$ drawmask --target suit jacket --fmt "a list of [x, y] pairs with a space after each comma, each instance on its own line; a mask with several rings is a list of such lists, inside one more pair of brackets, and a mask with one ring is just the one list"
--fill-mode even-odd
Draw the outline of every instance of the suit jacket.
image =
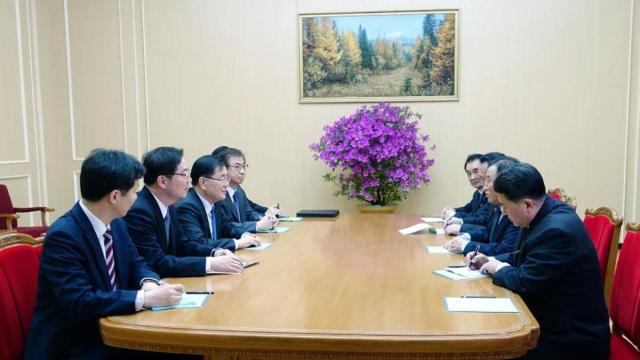
[[540, 354], [539, 358], [551, 358], [557, 358], [561, 354], [566, 358], [577, 358], [579, 353], [590, 359], [604, 359], [608, 358], [610, 333], [608, 315], [604, 300], [603, 288], [597, 256], [592, 241], [582, 222], [571, 207], [547, 196], [543, 205], [528, 227], [524, 228], [513, 252], [501, 255], [495, 258], [512, 264], [497, 271], [493, 278], [495, 284], [509, 289], [519, 294], [540, 324], [541, 334], [537, 349], [533, 352]]
[[169, 240], [165, 233], [164, 222], [160, 208], [150, 190], [146, 186], [138, 193], [138, 197], [124, 219], [127, 223], [129, 233], [140, 254], [144, 257], [150, 266], [163, 277], [177, 277], [200, 276], [205, 275], [206, 271], [205, 267], [206, 263], [205, 257], [210, 256], [215, 248], [200, 242], [187, 239], [183, 235], [175, 206], [168, 206], [168, 213], [171, 218]]
[[475, 212], [480, 206], [483, 200], [486, 199], [486, 195], [478, 190], [475, 190], [473, 194], [470, 202], [461, 207], [453, 208], [456, 212], [456, 217], [462, 217]]
[[487, 201], [485, 196], [481, 201], [478, 208], [474, 212], [470, 213], [466, 213], [461, 216], [456, 215], [456, 217], [460, 217], [463, 221], [463, 226], [466, 224], [471, 224], [484, 226], [488, 226], [493, 210], [497, 205], [492, 204]]
[[160, 279], [159, 275], [153, 272], [138, 253], [129, 236], [125, 222], [121, 219], [114, 219], [110, 225], [112, 231], [117, 290], [112, 290], [104, 257], [100, 243], [90, 222], [80, 206], [77, 202], [73, 208], [53, 223], [47, 232], [43, 247], [39, 273], [37, 300], [25, 348], [25, 359], [40, 359], [69, 358], [75, 356], [96, 359], [107, 357], [110, 351], [102, 344], [98, 327], [98, 318], [113, 315], [135, 313], [135, 300], [142, 278], [151, 278]]
[[216, 215], [216, 232], [217, 240], [213, 241], [209, 223], [209, 217], [203, 204], [195, 189], [191, 188], [186, 197], [176, 204], [176, 208], [179, 220], [184, 236], [189, 240], [203, 243], [216, 248], [224, 248], [232, 251], [236, 250], [234, 238], [222, 238], [222, 231], [223, 221]]
[[236, 209], [234, 203], [228, 193], [224, 201], [216, 202], [216, 216], [220, 215], [223, 220], [223, 236], [226, 237], [240, 238], [244, 232], [256, 232], [256, 226], [257, 222], [263, 215], [253, 210], [250, 205], [243, 189], [239, 186], [238, 186], [235, 193], [239, 208], [239, 215]]
[[485, 255], [492, 256], [500, 254], [512, 252], [514, 248], [520, 229], [512, 224], [512, 223], [506, 215], [501, 218], [501, 212], [499, 207], [494, 207], [489, 228], [479, 227], [470, 233], [472, 242], [470, 241], [463, 250], [464, 254], [474, 251], [479, 244], [480, 252]]

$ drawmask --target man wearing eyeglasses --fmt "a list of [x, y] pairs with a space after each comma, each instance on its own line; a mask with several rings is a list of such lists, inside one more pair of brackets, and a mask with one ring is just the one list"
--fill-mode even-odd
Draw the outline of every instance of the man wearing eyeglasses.
[[229, 178], [229, 185], [227, 189], [227, 195], [225, 199], [218, 207], [225, 219], [225, 223], [223, 231], [227, 236], [238, 237], [247, 232], [254, 232], [273, 228], [277, 223], [277, 216], [281, 214], [280, 209], [276, 206], [267, 207], [261, 206], [250, 201], [241, 186], [245, 178], [245, 171], [248, 166], [243, 153], [238, 149], [221, 146], [213, 151], [212, 156], [218, 156], [225, 164]]
[[225, 198], [229, 181], [224, 163], [219, 159], [210, 155], [206, 155], [197, 159], [192, 166], [191, 177], [192, 187], [185, 198], [179, 201], [176, 205], [179, 219], [183, 232], [188, 239], [208, 244], [215, 247], [219, 247], [234, 251], [238, 249], [260, 244], [260, 240], [256, 235], [249, 233], [243, 234], [239, 239], [223, 238], [222, 233], [223, 222], [221, 216], [216, 216], [215, 204]]
[[170, 147], [160, 147], [146, 153], [143, 157], [145, 187], [138, 194], [138, 198], [125, 218], [131, 237], [139, 252], [153, 269], [163, 277], [198, 276], [216, 272], [238, 272], [242, 271], [241, 262], [230, 250], [219, 248], [186, 238], [183, 233], [178, 219], [178, 215], [174, 204], [179, 200], [185, 197], [190, 187], [190, 171], [184, 158], [182, 149]]

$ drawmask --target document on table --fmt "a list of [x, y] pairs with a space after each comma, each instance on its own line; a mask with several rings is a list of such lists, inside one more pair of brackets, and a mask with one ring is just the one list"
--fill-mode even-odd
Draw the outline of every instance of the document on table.
[[478, 270], [473, 270], [466, 266], [465, 267], [451, 268], [444, 269], [446, 270], [469, 279], [478, 278], [482, 278], [489, 277], [489, 275], [487, 274], [482, 273]]
[[490, 275], [484, 274], [477, 270], [472, 270], [465, 266], [466, 267], [453, 267], [439, 270], [435, 270], [434, 273], [453, 280], [464, 280], [480, 278], [488, 277]]
[[258, 245], [245, 248], [246, 250], [257, 251], [264, 250], [270, 247], [271, 247], [272, 244], [270, 243], [262, 242]]
[[278, 221], [281, 222], [299, 222], [303, 220], [303, 218], [301, 217], [294, 217], [288, 216], [290, 217], [278, 217]]
[[465, 297], [445, 297], [445, 306], [447, 311], [458, 312], [479, 312], [502, 313], [515, 313], [519, 312], [513, 303], [510, 298], [480, 297], [469, 296]]
[[399, 231], [402, 235], [406, 235], [411, 234], [427, 229], [431, 228], [433, 227], [428, 224], [424, 223], [421, 223], [405, 228], [399, 230]]
[[425, 246], [425, 248], [426, 252], [434, 254], [449, 254], [454, 252], [451, 252], [442, 246]]
[[257, 232], [262, 233], [282, 233], [286, 232], [290, 230], [290, 228], [286, 227], [274, 227], [274, 228], [266, 230], [260, 230]]
[[421, 220], [427, 223], [443, 223], [446, 221], [440, 217], [422, 217]]
[[177, 305], [173, 306], [155, 306], [151, 308], [153, 311], [157, 311], [170, 309], [177, 308], [194, 308], [202, 306], [209, 295], [207, 294], [193, 294], [183, 293], [181, 301]]

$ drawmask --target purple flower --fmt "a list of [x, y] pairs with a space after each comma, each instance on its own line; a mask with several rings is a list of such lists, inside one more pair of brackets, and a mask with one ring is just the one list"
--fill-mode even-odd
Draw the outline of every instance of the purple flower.
[[[324, 126], [324, 134], [319, 141], [309, 146], [316, 160], [321, 160], [333, 170], [324, 175], [325, 180], [334, 182], [339, 188], [335, 194], [365, 201], [375, 205], [385, 205], [394, 204], [406, 198], [408, 192], [419, 188], [430, 181], [427, 169], [434, 164], [435, 160], [428, 157], [425, 146], [429, 139], [429, 135], [419, 133], [418, 121], [422, 115], [414, 113], [407, 107], [394, 106], [387, 103], [380, 103], [370, 106], [363, 106], [350, 115], [336, 120], [333, 124]], [[436, 145], [430, 145], [429, 150], [434, 150]]]

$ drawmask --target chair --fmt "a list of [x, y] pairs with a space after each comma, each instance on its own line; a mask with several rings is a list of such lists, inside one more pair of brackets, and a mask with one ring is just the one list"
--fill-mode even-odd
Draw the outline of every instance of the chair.
[[26, 234], [9, 233], [0, 235], [0, 335], [0, 358], [5, 360], [22, 359], [23, 350], [36, 300], [39, 265], [43, 242], [42, 238], [35, 239]]
[[586, 209], [583, 222], [594, 244], [598, 257], [605, 294], [605, 299], [608, 305], [611, 291], [611, 287], [618, 248], [618, 244], [622, 222], [622, 218], [617, 217], [616, 213], [608, 207], [601, 207], [597, 209]]
[[574, 210], [577, 208], [577, 201], [575, 197], [567, 195], [565, 190], [562, 188], [555, 188], [547, 190], [547, 193], [549, 196], [557, 200], [559, 200], [566, 203], [571, 206]]
[[631, 223], [626, 225], [626, 233], [614, 277], [609, 310], [612, 322], [612, 331], [610, 360], [640, 360], [640, 353], [638, 349], [640, 342], [640, 263], [637, 259], [640, 255], [640, 223]]
[[[46, 232], [48, 228], [46, 221], [46, 213], [54, 211], [54, 209], [43, 206], [23, 208], [18, 208], [14, 207], [6, 185], [0, 183], [0, 231], [5, 230], [9, 231], [14, 230], [19, 233], [23, 233], [28, 234], [35, 238], [40, 236]], [[41, 217], [41, 226], [19, 227], [17, 219], [19, 218], [18, 213], [24, 213], [33, 212], [35, 211], [40, 211]]]

